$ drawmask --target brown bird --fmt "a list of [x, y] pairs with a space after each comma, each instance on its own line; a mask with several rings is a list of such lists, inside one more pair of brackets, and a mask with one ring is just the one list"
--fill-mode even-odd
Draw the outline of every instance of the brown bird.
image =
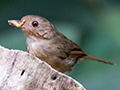
[[26, 50], [29, 54], [30, 53], [35, 56], [51, 65], [53, 68], [63, 73], [66, 72], [68, 72], [69, 73], [74, 65], [79, 61], [92, 60], [102, 62], [106, 64], [109, 64], [114, 65], [113, 63], [97, 58], [93, 56], [89, 56], [86, 54], [84, 52], [79, 46], [70, 40], [62, 34], [56, 30], [56, 29], [53, 24], [46, 19], [42, 17], [34, 15], [26, 15], [28, 16], [24, 16], [21, 20], [8, 20], [8, 23], [11, 25], [15, 25], [13, 26], [19, 27], [21, 28], [23, 32], [26, 37]]

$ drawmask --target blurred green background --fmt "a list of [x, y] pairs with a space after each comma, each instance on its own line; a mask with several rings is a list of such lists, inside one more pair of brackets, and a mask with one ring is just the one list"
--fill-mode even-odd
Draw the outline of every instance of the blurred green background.
[[58, 30], [80, 46], [88, 55], [92, 55], [109, 61], [113, 62], [117, 64], [117, 66], [108, 65], [89, 60], [84, 62], [81, 62], [75, 65], [69, 75], [79, 82], [88, 90], [120, 90], [120, 36], [120, 1], [118, 0], [1, 0], [0, 3], [0, 45], [10, 49], [17, 49], [25, 51], [25, 37], [21, 30], [19, 28], [13, 27], [8, 25], [7, 20], [10, 19], [19, 19], [25, 15], [32, 14], [39, 15], [46, 18], [54, 24]]

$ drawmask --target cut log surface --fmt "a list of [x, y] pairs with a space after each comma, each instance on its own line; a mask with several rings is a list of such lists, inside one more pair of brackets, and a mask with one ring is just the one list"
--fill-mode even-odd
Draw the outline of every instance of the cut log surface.
[[21, 51], [17, 50], [10, 50], [5, 48], [1, 46], [0, 47], [0, 90], [86, 90], [82, 85], [75, 80], [68, 76], [55, 70], [49, 65], [46, 62], [42, 61], [34, 56], [31, 55], [26, 52]]

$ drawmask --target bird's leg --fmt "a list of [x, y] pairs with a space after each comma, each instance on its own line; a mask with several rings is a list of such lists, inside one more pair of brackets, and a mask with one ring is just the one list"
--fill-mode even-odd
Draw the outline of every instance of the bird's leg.
[[70, 72], [68, 71], [67, 71], [67, 72], [68, 77]]

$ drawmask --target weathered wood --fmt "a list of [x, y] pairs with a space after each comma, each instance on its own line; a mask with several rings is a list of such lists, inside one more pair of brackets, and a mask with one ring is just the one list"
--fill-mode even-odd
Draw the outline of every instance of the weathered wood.
[[0, 47], [0, 90], [85, 90], [85, 88], [79, 83], [75, 80], [70, 77], [55, 70], [49, 65], [43, 61], [31, 55], [26, 52], [21, 51], [17, 50], [9, 50], [1, 46]]

